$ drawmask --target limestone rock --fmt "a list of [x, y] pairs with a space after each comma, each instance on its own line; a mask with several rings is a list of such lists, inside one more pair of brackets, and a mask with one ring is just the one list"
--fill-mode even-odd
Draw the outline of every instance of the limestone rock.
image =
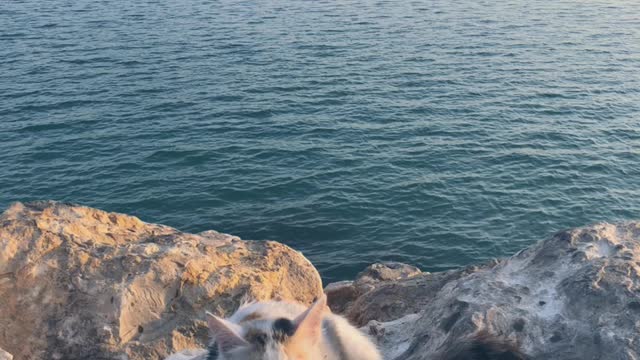
[[18, 359], [158, 359], [180, 350], [204, 347], [208, 338], [204, 317], [205, 309], [224, 316], [233, 311], [244, 298], [260, 300], [279, 298], [309, 303], [323, 291], [316, 269], [299, 253], [280, 243], [243, 241], [236, 237], [211, 231], [196, 235], [184, 233], [166, 226], [145, 223], [134, 217], [78, 206], [53, 202], [36, 202], [27, 204], [15, 203], [0, 216], [0, 345]]
[[625, 223], [617, 225], [603, 224], [561, 232], [509, 258], [482, 266], [434, 274], [422, 274], [403, 280], [379, 283], [375, 288], [359, 296], [346, 313], [361, 324], [369, 322], [364, 328], [378, 338], [386, 360], [434, 360], [436, 353], [443, 343], [460, 339], [478, 330], [485, 330], [516, 342], [535, 360], [562, 360], [595, 359], [630, 360], [640, 359], [640, 223]]

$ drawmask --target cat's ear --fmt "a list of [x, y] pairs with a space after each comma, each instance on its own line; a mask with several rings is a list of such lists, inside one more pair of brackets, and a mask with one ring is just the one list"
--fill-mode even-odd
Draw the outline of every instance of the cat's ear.
[[314, 344], [318, 342], [322, 335], [322, 326], [326, 308], [326, 295], [323, 294], [319, 299], [293, 321], [295, 327], [295, 331], [293, 337], [297, 340], [309, 341]]
[[206, 314], [209, 328], [212, 335], [222, 352], [227, 352], [238, 347], [247, 346], [248, 342], [239, 335], [235, 325], [208, 312]]

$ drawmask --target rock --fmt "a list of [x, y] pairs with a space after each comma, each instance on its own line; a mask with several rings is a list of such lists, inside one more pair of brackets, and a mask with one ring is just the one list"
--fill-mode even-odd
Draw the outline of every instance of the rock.
[[640, 359], [640, 223], [625, 223], [617, 225], [603, 224], [561, 232], [507, 259], [476, 267], [434, 274], [420, 274], [408, 279], [380, 283], [373, 289], [358, 296], [346, 313], [361, 324], [369, 322], [364, 328], [377, 338], [383, 351], [385, 359], [419, 360], [434, 359], [437, 349], [447, 341], [456, 341], [478, 330], [485, 330], [516, 342], [534, 359], [554, 360], [601, 359], [631, 360]]
[[[354, 304], [354, 301], [364, 294], [377, 288], [381, 284], [399, 280], [411, 278], [422, 273], [417, 267], [397, 262], [387, 262], [383, 263], [376, 263], [369, 266], [363, 271], [359, 273], [355, 281], [343, 281], [327, 285], [324, 290], [328, 298], [328, 304], [333, 312], [349, 316], [350, 310]], [[382, 318], [387, 319], [391, 317], [379, 313], [373, 316], [379, 320]], [[362, 314], [362, 312], [359, 308], [355, 313]]]
[[[227, 316], [245, 299], [286, 299], [309, 303], [323, 291], [318, 273], [302, 255], [279, 243], [243, 241], [233, 236], [210, 231], [195, 235], [183, 233], [169, 227], [145, 223], [136, 218], [73, 205], [50, 202], [15, 204], [0, 216], [0, 348], [0, 359], [36, 359], [161, 359], [172, 353], [171, 359], [204, 359], [202, 350], [208, 337], [203, 311], [208, 310]], [[599, 224], [562, 232], [507, 259], [445, 272], [427, 274], [412, 266], [396, 263], [373, 264], [355, 279], [326, 286], [332, 311], [343, 314], [376, 339], [387, 360], [433, 360], [443, 344], [453, 343], [481, 329], [518, 343], [534, 360], [614, 359], [619, 360], [640, 360], [640, 223]]]
[[327, 304], [332, 311], [332, 312], [342, 314], [346, 313], [352, 304], [361, 294], [357, 289], [353, 281], [347, 280], [329, 284], [325, 287], [324, 291], [327, 295]]
[[409, 348], [413, 342], [412, 333], [405, 330], [407, 326], [411, 327], [421, 317], [417, 314], [410, 314], [394, 320], [382, 323], [375, 320], [370, 321], [368, 325], [360, 330], [368, 334], [377, 341], [379, 347], [383, 352], [383, 359], [396, 359], [408, 352]]
[[373, 288], [365, 292], [353, 301], [347, 312], [342, 313], [354, 323], [361, 326], [372, 320], [376, 320], [382, 322], [392, 320], [410, 314], [418, 313], [432, 302], [436, 296], [440, 296], [439, 290], [447, 284], [464, 276], [495, 265], [495, 261], [481, 266], [470, 266], [462, 269], [435, 273], [423, 273], [401, 281], [386, 281], [375, 284]]
[[321, 294], [322, 288], [318, 272], [301, 254], [284, 245], [274, 242], [243, 241], [236, 237], [211, 231], [196, 235], [184, 233], [166, 226], [145, 223], [134, 217], [74, 205], [51, 202], [36, 202], [25, 204], [14, 204], [0, 216], [0, 341], [0, 346], [14, 354], [17, 359], [157, 359], [187, 348], [203, 348], [208, 336], [204, 316], [205, 309], [224, 316], [234, 310], [243, 299], [265, 300], [275, 298], [288, 299], [308, 303]]
[[417, 267], [397, 262], [386, 262], [384, 263], [376, 263], [371, 265], [358, 275], [356, 282], [361, 283], [375, 283], [383, 281], [392, 281], [410, 278], [422, 273]]

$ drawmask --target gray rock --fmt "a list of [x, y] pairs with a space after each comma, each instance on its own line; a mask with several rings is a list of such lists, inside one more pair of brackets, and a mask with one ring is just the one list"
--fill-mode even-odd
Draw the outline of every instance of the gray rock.
[[355, 299], [347, 314], [361, 323], [369, 321], [365, 329], [378, 338], [386, 359], [419, 360], [433, 359], [438, 348], [447, 341], [455, 341], [482, 329], [516, 342], [534, 359], [557, 360], [589, 359], [640, 360], [640, 223], [624, 223], [619, 225], [603, 224], [561, 232], [507, 259], [483, 266], [436, 274], [421, 274], [409, 279], [383, 283]]
[[[361, 325], [365, 322], [361, 318], [366, 313], [361, 309], [359, 304], [354, 304], [363, 295], [368, 293], [380, 287], [384, 284], [392, 283], [399, 280], [409, 279], [423, 273], [417, 267], [397, 262], [387, 262], [383, 263], [375, 263], [369, 266], [363, 271], [359, 273], [355, 281], [343, 281], [327, 285], [324, 290], [328, 298], [328, 305], [333, 312], [348, 316], [353, 315], [351, 321]], [[379, 320], [385, 320], [394, 318], [394, 316], [386, 314], [384, 311], [375, 311], [371, 318]], [[355, 305], [357, 309], [352, 313], [351, 309]]]
[[411, 278], [422, 273], [417, 267], [397, 262], [387, 262], [383, 263], [376, 263], [369, 266], [362, 272], [358, 276], [356, 282], [359, 283], [375, 283], [385, 281], [393, 281]]

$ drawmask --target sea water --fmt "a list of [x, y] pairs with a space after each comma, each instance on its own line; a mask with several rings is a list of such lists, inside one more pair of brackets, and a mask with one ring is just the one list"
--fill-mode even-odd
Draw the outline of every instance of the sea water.
[[539, 0], [319, 1], [138, 0], [5, 0], [0, 2], [0, 206], [4, 208], [14, 201], [53, 199], [133, 214], [146, 221], [164, 223], [192, 233], [212, 229], [251, 239], [274, 239], [305, 252], [328, 281], [349, 278], [373, 261], [403, 261], [433, 272], [511, 254], [563, 228], [595, 222], [640, 218], [640, 1]]

